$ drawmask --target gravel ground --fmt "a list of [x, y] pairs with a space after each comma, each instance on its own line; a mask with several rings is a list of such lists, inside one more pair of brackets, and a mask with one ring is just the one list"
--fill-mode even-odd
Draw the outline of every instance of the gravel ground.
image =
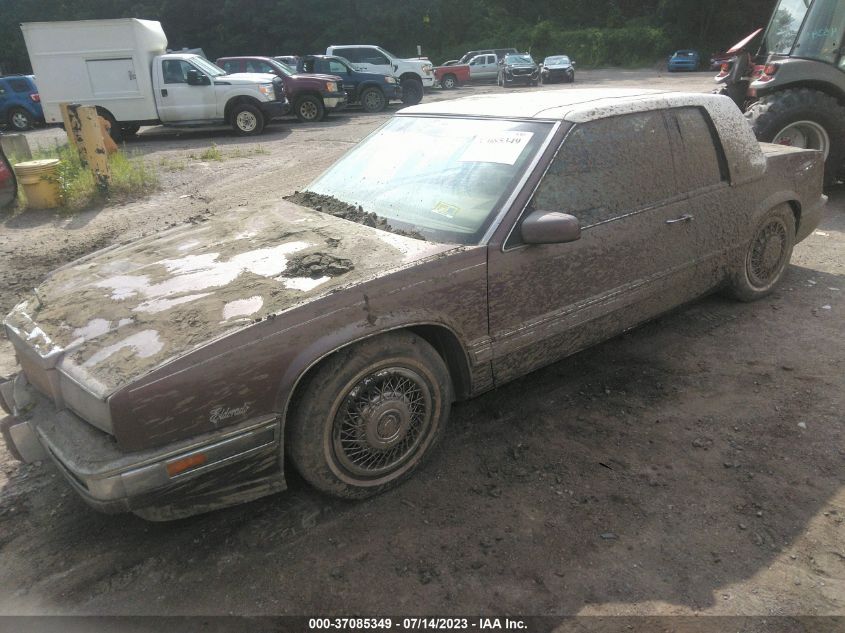
[[[150, 524], [132, 516], [104, 516], [91, 511], [72, 493], [51, 464], [20, 465], [0, 446], [0, 614], [307, 614], [488, 613], [615, 615], [845, 615], [845, 443], [843, 433], [845, 337], [845, 191], [835, 190], [820, 229], [797, 247], [785, 282], [773, 296], [753, 304], [739, 304], [717, 296], [700, 300], [642, 327], [455, 408], [443, 446], [409, 483], [375, 499], [352, 504], [323, 497], [293, 478], [288, 492], [234, 508], [167, 524]], [[159, 169], [162, 188], [146, 199], [65, 217], [42, 211], [0, 216], [0, 308], [4, 312], [53, 268], [94, 249], [247, 204], [283, 196], [302, 186], [388, 117], [348, 111], [320, 124], [276, 123], [258, 139], [241, 139], [224, 130], [177, 132], [147, 127], [126, 146]], [[575, 87], [625, 85], [705, 91], [712, 88], [712, 73], [670, 75], [646, 71], [580, 71]], [[48, 128], [27, 134], [32, 145], [56, 143], [62, 131]], [[432, 100], [501, 90], [484, 86], [426, 95]], [[15, 371], [10, 344], [0, 340], [0, 375]], [[196, 158], [214, 142], [223, 154], [221, 162]]]

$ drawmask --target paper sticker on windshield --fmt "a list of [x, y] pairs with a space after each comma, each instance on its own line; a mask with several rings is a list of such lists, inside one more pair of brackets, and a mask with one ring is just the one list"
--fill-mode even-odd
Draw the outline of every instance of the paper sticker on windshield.
[[458, 212], [460, 207], [451, 204], [440, 201], [435, 206], [431, 211], [434, 213], [441, 215], [449, 219], [453, 219]]
[[477, 135], [458, 161], [463, 162], [484, 162], [514, 165], [517, 160], [533, 136], [533, 132], [515, 131], [509, 131], [490, 134]]

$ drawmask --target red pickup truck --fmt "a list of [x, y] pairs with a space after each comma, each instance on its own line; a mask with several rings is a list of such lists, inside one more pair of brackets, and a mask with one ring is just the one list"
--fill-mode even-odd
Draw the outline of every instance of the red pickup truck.
[[453, 89], [458, 86], [469, 82], [471, 78], [469, 65], [463, 64], [455, 64], [457, 65], [439, 66], [434, 68], [435, 84], [445, 89]]

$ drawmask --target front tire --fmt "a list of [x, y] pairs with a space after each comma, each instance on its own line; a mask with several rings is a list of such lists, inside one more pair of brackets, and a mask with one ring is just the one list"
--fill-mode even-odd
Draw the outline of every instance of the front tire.
[[384, 110], [387, 104], [387, 100], [383, 92], [378, 88], [372, 87], [367, 88], [361, 93], [360, 100], [361, 105], [364, 111], [371, 113], [380, 112]]
[[297, 118], [300, 122], [308, 123], [321, 121], [325, 116], [325, 109], [321, 99], [313, 95], [305, 95], [296, 99], [294, 105], [294, 111]]
[[302, 385], [286, 429], [287, 455], [300, 474], [317, 489], [341, 498], [360, 499], [375, 495], [405, 480], [430, 453], [442, 436], [448, 419], [452, 396], [452, 385], [448, 370], [442, 358], [425, 340], [406, 332], [397, 332], [369, 339], [344, 349], [329, 358]]
[[21, 132], [29, 130], [33, 128], [34, 122], [33, 118], [24, 108], [12, 108], [8, 115], [8, 123], [11, 128], [18, 132]]
[[805, 88], [784, 90], [762, 97], [745, 112], [758, 140], [819, 150], [825, 154], [825, 176], [824, 181], [826, 186], [834, 184], [841, 173], [845, 159], [845, 110], [834, 97], [822, 92]]
[[770, 294], [783, 277], [790, 260], [794, 245], [796, 232], [795, 217], [789, 204], [782, 204], [771, 210], [758, 225], [742, 259], [737, 265], [730, 279], [729, 292], [736, 299], [746, 302], [754, 301]]
[[235, 106], [231, 114], [231, 123], [234, 130], [238, 135], [245, 136], [250, 136], [259, 134], [263, 131], [265, 123], [264, 117], [260, 110], [255, 106], [247, 103], [243, 103]]
[[415, 105], [421, 102], [423, 98], [423, 87], [420, 80], [411, 78], [406, 78], [401, 81], [402, 93], [402, 101], [404, 105], [410, 106]]

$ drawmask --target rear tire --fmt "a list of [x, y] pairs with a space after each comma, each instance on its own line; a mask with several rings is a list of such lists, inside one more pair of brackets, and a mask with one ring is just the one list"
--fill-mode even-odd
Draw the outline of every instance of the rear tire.
[[107, 110], [98, 106], [96, 108], [97, 114], [108, 122], [109, 126], [109, 135], [115, 143], [119, 145], [124, 140], [124, 136], [122, 128], [116, 121], [113, 115]]
[[360, 102], [364, 111], [372, 113], [383, 111], [387, 104], [387, 100], [381, 89], [374, 87], [368, 87], [360, 94]]
[[784, 90], [762, 97], [747, 110], [745, 115], [751, 124], [758, 139], [765, 142], [781, 142], [795, 146], [807, 146], [814, 149], [825, 149], [816, 145], [827, 145], [824, 182], [826, 186], [834, 184], [840, 175], [845, 161], [845, 110], [834, 97], [822, 92], [805, 88]]
[[423, 98], [423, 88], [421, 80], [410, 78], [406, 78], [401, 81], [402, 92], [402, 100], [404, 105], [410, 106], [415, 105], [421, 102]]
[[33, 128], [34, 121], [32, 116], [24, 108], [12, 108], [8, 114], [8, 125], [17, 132], [21, 132], [29, 130]]
[[457, 77], [453, 74], [446, 74], [441, 81], [441, 85], [443, 89], [449, 90], [453, 89], [457, 87]]
[[259, 134], [263, 131], [265, 124], [265, 120], [263, 115], [257, 107], [248, 103], [242, 103], [235, 106], [231, 113], [231, 124], [237, 135], [244, 136], [250, 136]]
[[783, 277], [790, 260], [794, 245], [796, 230], [795, 217], [789, 204], [783, 204], [774, 208], [760, 221], [747, 247], [742, 261], [738, 262], [731, 276], [728, 291], [736, 299], [746, 302], [754, 301], [770, 294]]
[[442, 436], [448, 419], [452, 398], [451, 379], [443, 359], [426, 341], [408, 332], [395, 332], [363, 341], [343, 349], [326, 360], [299, 388], [286, 429], [286, 449], [289, 459], [301, 475], [318, 490], [341, 498], [360, 499], [375, 495], [405, 480], [432, 451]]

